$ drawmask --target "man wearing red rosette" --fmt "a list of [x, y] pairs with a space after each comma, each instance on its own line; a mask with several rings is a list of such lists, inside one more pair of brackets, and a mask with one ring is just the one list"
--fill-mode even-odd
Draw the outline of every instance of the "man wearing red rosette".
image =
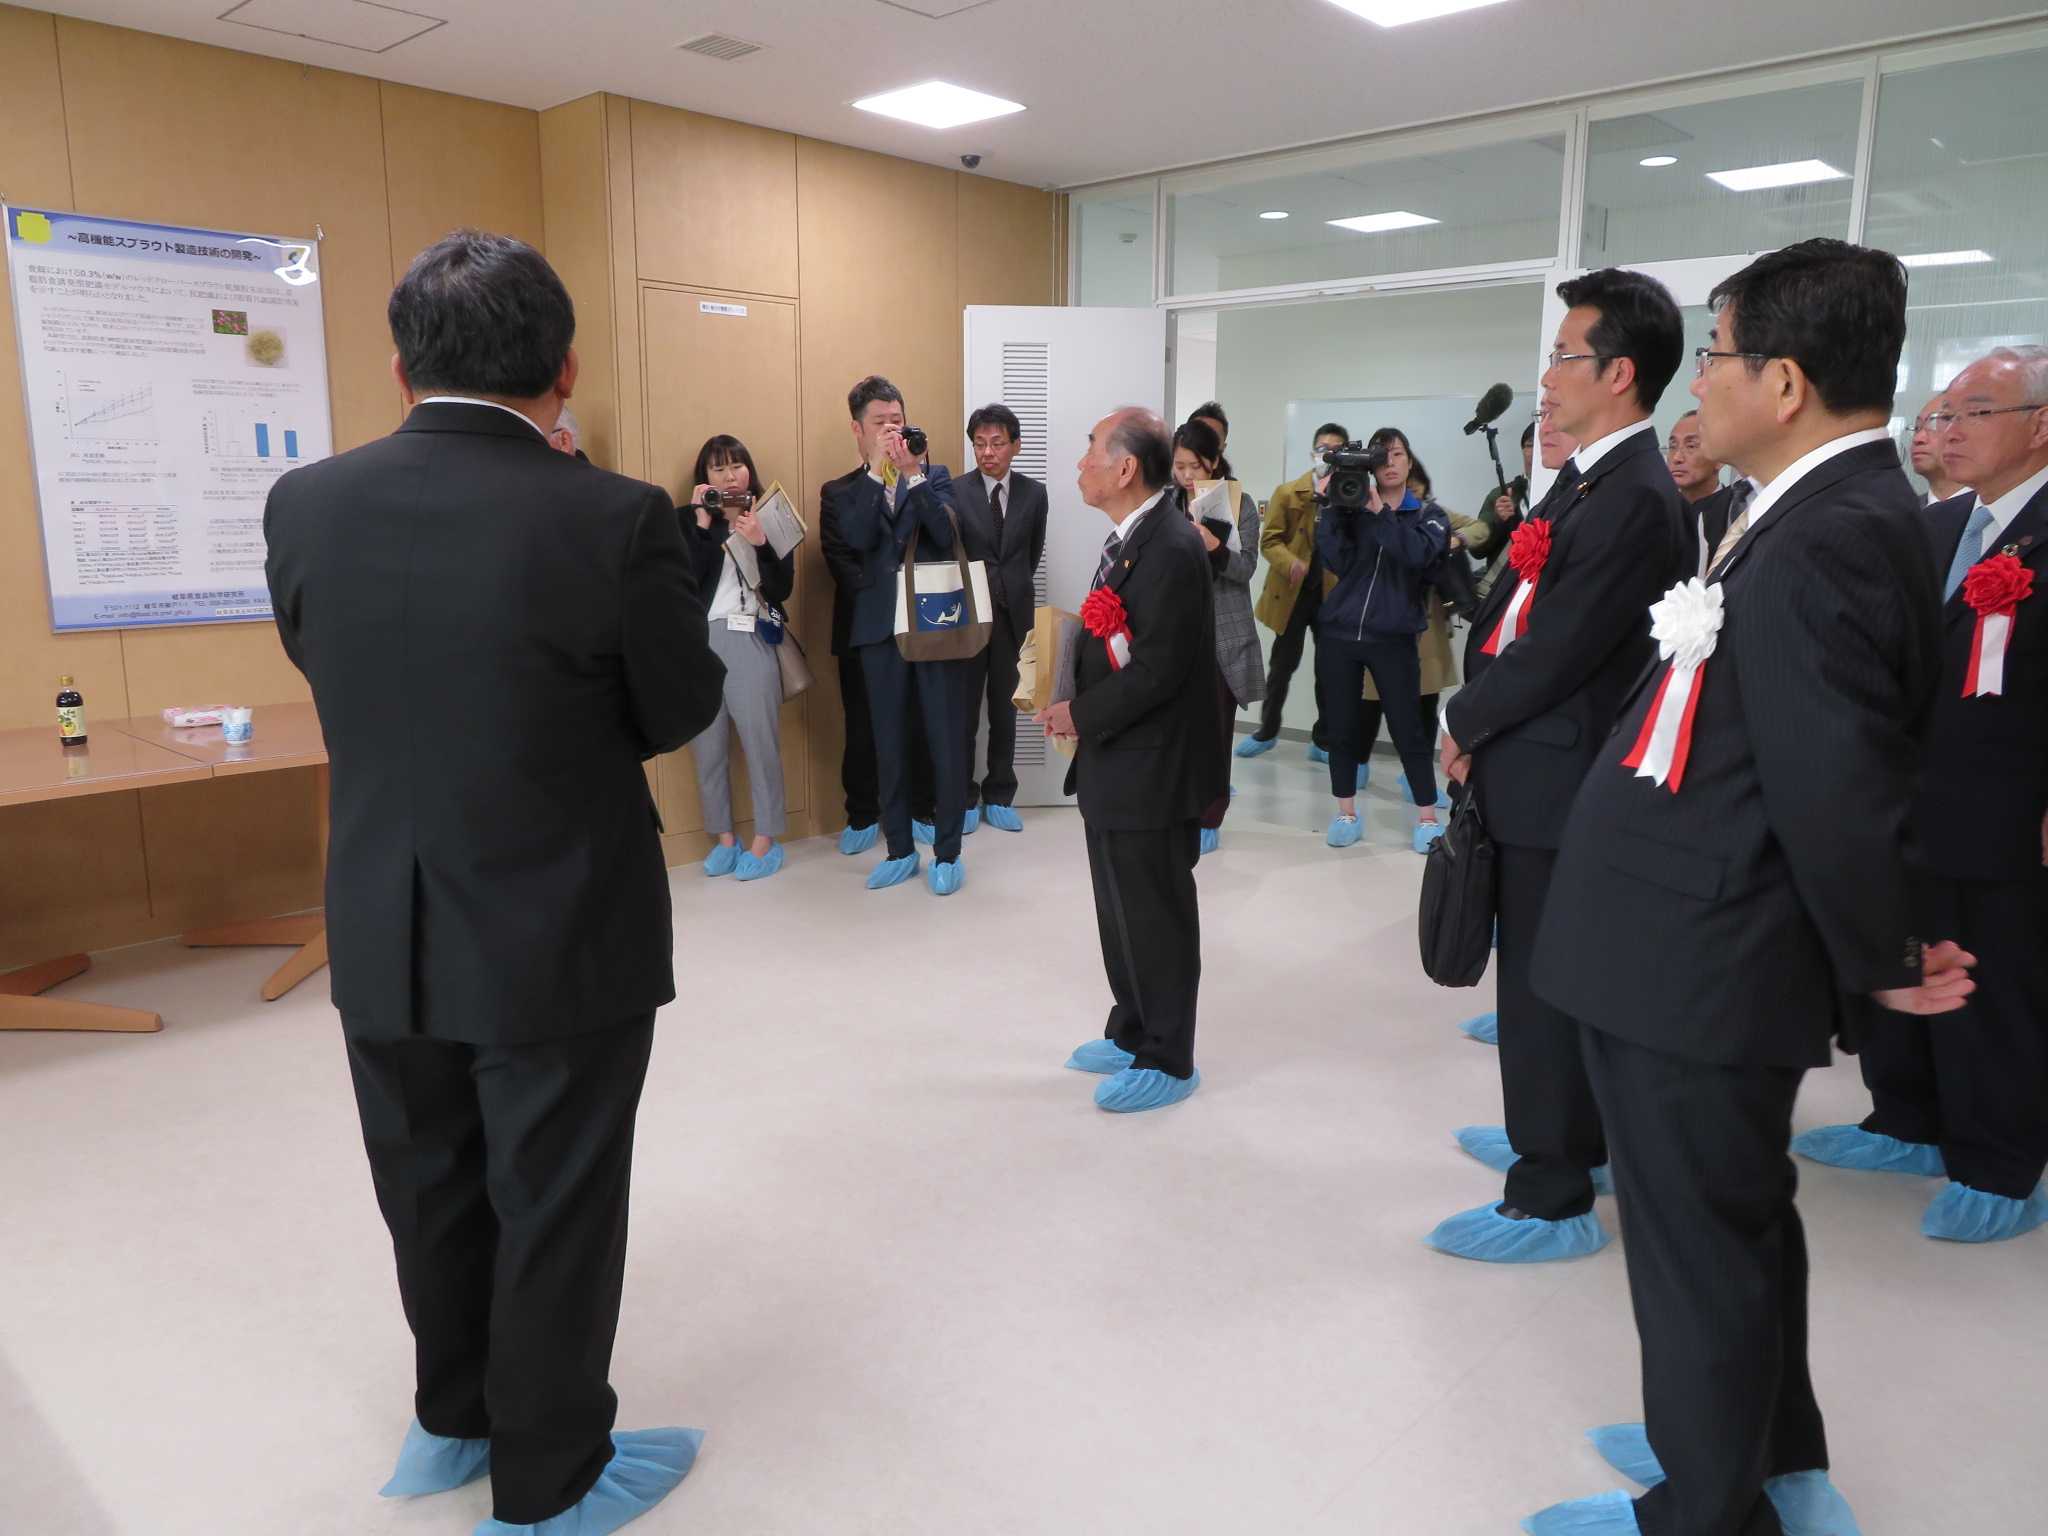
[[1574, 1021], [1533, 992], [1530, 973], [1567, 809], [1631, 682], [1651, 656], [1647, 607], [1671, 582], [1697, 569], [1698, 539], [1660, 450], [1650, 415], [1682, 362], [1683, 330], [1678, 308], [1662, 285], [1640, 274], [1610, 268], [1566, 282], [1558, 290], [1568, 307], [1542, 380], [1542, 408], [1556, 430], [1580, 443], [1549, 492], [1512, 536], [1509, 574], [1493, 587], [1475, 617], [1466, 655], [1467, 684], [1447, 705], [1441, 755], [1447, 775], [1468, 785], [1498, 852], [1497, 1030], [1506, 1124], [1460, 1129], [1464, 1150], [1506, 1174], [1504, 1198], [1449, 1217], [1424, 1239], [1440, 1252], [1482, 1261], [1522, 1263], [1583, 1257], [1610, 1241], [1593, 1207], [1606, 1149]]
[[1538, 946], [1534, 986], [1580, 1022], [1584, 1055], [1611, 1151], [1641, 1353], [1645, 1421], [1594, 1430], [1596, 1448], [1648, 1491], [1635, 1500], [1620, 1490], [1542, 1511], [1523, 1526], [1536, 1536], [1855, 1536], [1855, 1518], [1827, 1475], [1829, 1450], [1807, 1363], [1807, 1256], [1787, 1142], [1803, 1073], [1830, 1060], [1829, 1037], [1881, 1006], [1924, 1015], [1963, 1007], [1973, 958], [1950, 943], [1921, 943], [1907, 861], [1914, 778], [1937, 678], [1938, 588], [1916, 499], [1886, 432], [1906, 325], [1906, 272], [1897, 257], [1831, 240], [1810, 240], [1761, 258], [1714, 290], [1715, 323], [1694, 383], [1706, 448], [1759, 487], [1714, 551], [1707, 576], [1678, 583], [1652, 610], [1659, 661], [1641, 677], [1571, 807]]
[[2048, 1195], [2040, 1186], [2048, 1161], [2048, 879], [2040, 833], [2048, 803], [2048, 528], [2048, 347], [1997, 350], [1959, 374], [1931, 416], [1944, 476], [1976, 492], [1926, 509], [1937, 572], [1945, 573], [1935, 718], [1914, 817], [1920, 866], [1916, 891], [1924, 924], [1954, 936], [1980, 959], [1978, 990], [1964, 1010], [1934, 1026], [1899, 1016], [1871, 1028], [1859, 1051], [1874, 1110], [1860, 1125], [1826, 1126], [1797, 1138], [1795, 1151], [1832, 1165], [1949, 1177], [1922, 1220], [1928, 1237], [1977, 1242], [2011, 1239], [2048, 1222]]
[[1182, 1101], [1200, 1085], [1193, 1054], [1200, 961], [1200, 927], [1195, 876], [1202, 811], [1227, 790], [1229, 722], [1219, 713], [1211, 574], [1205, 549], [1192, 524], [1164, 499], [1171, 479], [1171, 438], [1153, 412], [1127, 407], [1097, 423], [1078, 468], [1081, 497], [1113, 522], [1081, 615], [1088, 631], [1081, 644], [1073, 699], [1054, 703], [1037, 717], [1048, 735], [1078, 739], [1065, 789], [1079, 798], [1105, 966], [1114, 1001], [1103, 1037], [1077, 1048], [1066, 1065], [1106, 1076], [1094, 1094], [1098, 1107], [1116, 1114], [1156, 1110]]

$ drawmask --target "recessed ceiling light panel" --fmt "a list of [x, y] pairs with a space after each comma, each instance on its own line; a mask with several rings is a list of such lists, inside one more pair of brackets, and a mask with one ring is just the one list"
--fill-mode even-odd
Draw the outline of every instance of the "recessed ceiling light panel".
[[942, 81], [928, 81], [912, 86], [860, 99], [852, 103], [857, 109], [935, 129], [947, 129], [1025, 111], [1022, 104]]
[[1259, 216], [1262, 220], [1273, 221], [1285, 220], [1290, 217], [1288, 211], [1278, 210], [1262, 211]]
[[1980, 248], [1939, 252], [1904, 254], [1899, 259], [1907, 268], [1927, 268], [1992, 263], [1996, 257]]
[[1334, 4], [1384, 28], [1390, 28], [1498, 4], [1504, 0], [1331, 0]]
[[1669, 155], [1653, 155], [1639, 159], [1639, 165], [1646, 168], [1664, 168], [1677, 164], [1677, 157]]
[[1764, 165], [1707, 173], [1709, 178], [1728, 190], [1742, 192], [1770, 189], [1847, 179], [1847, 173], [1821, 160], [1810, 159], [1799, 161]]
[[1327, 221], [1331, 226], [1362, 233], [1378, 233], [1438, 224], [1440, 220], [1406, 211], [1392, 211]]

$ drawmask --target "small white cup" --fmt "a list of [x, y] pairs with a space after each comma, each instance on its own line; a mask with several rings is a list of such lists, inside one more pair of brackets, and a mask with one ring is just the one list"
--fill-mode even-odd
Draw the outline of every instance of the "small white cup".
[[253, 735], [253, 709], [248, 707], [231, 707], [225, 710], [222, 726], [223, 740], [230, 744], [239, 744], [249, 742]]

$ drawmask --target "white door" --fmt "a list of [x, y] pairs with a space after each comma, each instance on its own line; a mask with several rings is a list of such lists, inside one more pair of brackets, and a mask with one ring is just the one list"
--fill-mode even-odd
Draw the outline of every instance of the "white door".
[[[1075, 469], [1093, 425], [1117, 406], [1140, 405], [1164, 413], [1167, 391], [1166, 314], [1157, 309], [971, 306], [965, 309], [965, 394], [968, 411], [993, 402], [1006, 405], [1019, 417], [1023, 440], [1013, 468], [1045, 483], [1049, 501], [1046, 544], [1036, 583], [1037, 600], [1075, 612], [1086, 594], [1109, 526], [1103, 515], [1083, 505], [1078, 494]], [[1019, 718], [1016, 760], [1019, 805], [1068, 804], [1062, 788], [1068, 759], [1051, 749], [1029, 718]], [[962, 473], [973, 473], [971, 452], [964, 459]]]
[[[1707, 302], [1714, 287], [1749, 264], [1755, 255], [1735, 255], [1627, 265], [1629, 270], [1640, 272], [1664, 284], [1678, 305], [1685, 325], [1685, 342], [1679, 371], [1667, 388], [1653, 416], [1660, 444], [1668, 437], [1671, 426], [1696, 404], [1688, 391], [1694, 377], [1694, 348], [1707, 345], [1713, 317]], [[1536, 369], [1540, 378], [1567, 308], [1556, 292], [1557, 284], [1582, 274], [1583, 270], [1553, 270], [1547, 282]], [[1556, 475], [1537, 464], [1532, 475], [1531, 502], [1544, 493]]]

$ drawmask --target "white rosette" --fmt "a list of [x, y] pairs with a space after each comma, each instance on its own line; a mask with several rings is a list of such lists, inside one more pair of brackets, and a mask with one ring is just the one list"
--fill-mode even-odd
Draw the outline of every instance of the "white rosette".
[[1649, 611], [1660, 658], [1670, 664], [1631, 753], [1622, 762], [1639, 776], [1678, 791], [1689, 752], [1691, 730], [1701, 671], [1716, 648], [1725, 616], [1723, 587], [1695, 578], [1674, 585]]

